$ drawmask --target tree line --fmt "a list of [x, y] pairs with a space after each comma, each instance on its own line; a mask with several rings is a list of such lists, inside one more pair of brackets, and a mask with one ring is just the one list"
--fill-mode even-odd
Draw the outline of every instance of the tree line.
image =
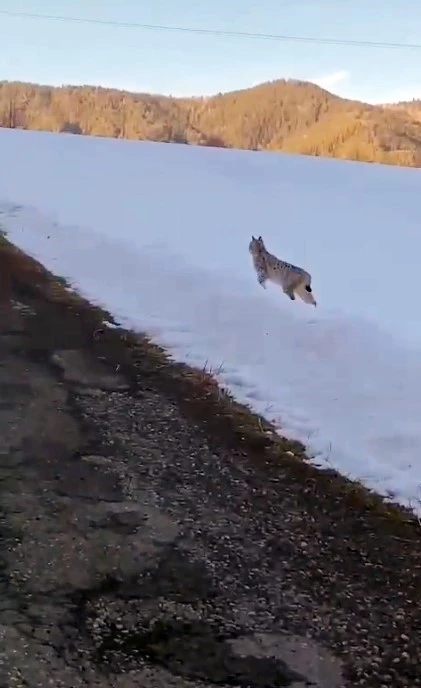
[[181, 98], [129, 92], [90, 86], [70, 86], [56, 87], [16, 82], [0, 82], [0, 125], [4, 127], [139, 140], [146, 140], [243, 149], [277, 151], [421, 167], [421, 107], [418, 101], [390, 106], [375, 106], [340, 98], [310, 83], [287, 80], [278, 80], [247, 89], [206, 98]]

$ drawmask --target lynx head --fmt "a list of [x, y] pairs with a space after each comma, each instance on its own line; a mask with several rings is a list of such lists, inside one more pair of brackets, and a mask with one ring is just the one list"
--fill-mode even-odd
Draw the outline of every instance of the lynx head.
[[262, 236], [260, 236], [256, 239], [252, 234], [252, 239], [249, 245], [249, 251], [253, 256], [258, 255], [266, 251]]

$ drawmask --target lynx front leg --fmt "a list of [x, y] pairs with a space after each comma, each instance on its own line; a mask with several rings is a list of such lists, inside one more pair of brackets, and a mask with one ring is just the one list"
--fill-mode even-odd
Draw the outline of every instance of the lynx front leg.
[[266, 288], [266, 282], [267, 280], [266, 273], [262, 271], [258, 271], [257, 276], [258, 282], [265, 290]]

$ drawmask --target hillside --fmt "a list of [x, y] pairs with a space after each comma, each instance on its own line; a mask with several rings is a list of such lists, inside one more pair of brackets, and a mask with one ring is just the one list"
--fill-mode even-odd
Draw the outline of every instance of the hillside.
[[186, 99], [146, 94], [138, 94], [89, 86], [57, 88], [32, 84], [0, 82], [0, 125], [8, 127], [58, 132], [62, 131], [99, 136], [184, 143], [255, 150], [281, 151], [364, 161], [421, 167], [421, 107], [410, 104], [391, 106], [373, 106], [340, 98], [310, 83], [280, 80], [244, 90], [203, 98]]
[[[355, 164], [320, 158], [147, 142], [125, 142], [111, 139], [0, 129], [1, 171], [0, 227], [11, 241], [71, 283], [94, 303], [101, 304], [121, 323], [148, 334], [179, 361], [215, 371], [223, 388], [275, 425], [279, 431], [304, 443], [317, 464], [333, 468], [406, 505], [418, 504], [421, 517], [421, 429], [421, 321], [417, 320], [420, 240], [419, 225], [419, 176], [414, 169]], [[248, 251], [250, 236], [261, 231], [269, 251], [310, 271], [317, 309], [287, 298], [273, 285], [259, 287]], [[405, 270], [405, 299], [398, 289], [385, 291], [384, 275], [395, 273], [397, 267]]]

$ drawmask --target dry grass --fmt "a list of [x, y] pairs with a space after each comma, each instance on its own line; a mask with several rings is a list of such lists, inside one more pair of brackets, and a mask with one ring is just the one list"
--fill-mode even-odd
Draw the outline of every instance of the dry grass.
[[55, 305], [58, 314], [67, 309], [77, 311], [81, 324], [90, 333], [92, 350], [130, 379], [142, 380], [142, 385], [147, 385], [149, 380], [154, 387], [177, 402], [185, 414], [195, 422], [206, 435], [211, 446], [215, 442], [245, 453], [259, 470], [273, 477], [281, 470], [292, 484], [300, 484], [309, 501], [314, 499], [323, 501], [339, 519], [351, 516], [369, 521], [370, 528], [386, 530], [391, 537], [405, 542], [421, 539], [420, 523], [411, 511], [389, 502], [356, 481], [352, 481], [332, 470], [321, 470], [310, 464], [302, 444], [280, 437], [270, 423], [234, 400], [230, 394], [219, 387], [214, 376], [219, 371], [211, 370], [207, 364], [200, 370], [175, 362], [158, 346], [145, 337], [126, 330], [104, 327], [104, 320], [116, 324], [111, 315], [102, 309], [91, 305], [79, 295], [68, 291], [65, 281], [50, 274], [38, 263], [24, 254], [3, 238], [0, 242], [0, 272], [9, 276], [13, 291], [27, 300], [43, 299]]

